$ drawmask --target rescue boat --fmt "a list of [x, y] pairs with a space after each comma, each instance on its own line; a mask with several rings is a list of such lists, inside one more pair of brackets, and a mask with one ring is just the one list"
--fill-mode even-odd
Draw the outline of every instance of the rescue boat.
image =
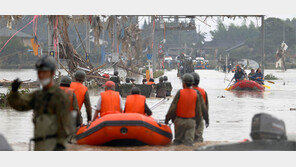
[[151, 117], [136, 113], [120, 113], [116, 114], [109, 114], [95, 120], [89, 125], [84, 125], [77, 130], [76, 136], [77, 144], [82, 145], [110, 145], [114, 146], [139, 145], [166, 145], [170, 143], [172, 139], [172, 131], [168, 125], [158, 123]]
[[250, 80], [243, 80], [241, 81], [240, 81], [236, 83], [232, 86], [230, 90], [247, 90], [260, 91], [264, 91], [265, 89], [265, 87], [258, 83], [254, 81]]

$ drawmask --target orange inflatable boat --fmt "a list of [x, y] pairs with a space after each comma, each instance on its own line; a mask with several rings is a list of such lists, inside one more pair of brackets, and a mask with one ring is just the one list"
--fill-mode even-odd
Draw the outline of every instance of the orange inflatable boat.
[[158, 123], [151, 117], [136, 113], [120, 113], [116, 114], [109, 114], [97, 119], [87, 126], [85, 125], [80, 128], [77, 132], [76, 136], [77, 144], [84, 145], [110, 145], [114, 146], [138, 145], [166, 145], [170, 143], [172, 139], [172, 133], [170, 127], [166, 125]]

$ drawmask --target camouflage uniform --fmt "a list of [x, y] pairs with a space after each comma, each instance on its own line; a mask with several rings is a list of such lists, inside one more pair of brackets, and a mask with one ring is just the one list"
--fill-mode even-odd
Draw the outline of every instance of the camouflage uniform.
[[164, 81], [164, 82], [166, 89], [166, 96], [171, 96], [172, 87], [171, 82]]
[[166, 96], [166, 91], [167, 93], [166, 89], [166, 85], [163, 83], [159, 83], [155, 85], [156, 95], [156, 97], [163, 98], [167, 97]]
[[118, 76], [113, 76], [110, 78], [111, 79], [109, 80], [114, 82], [116, 86], [115, 87], [115, 91], [116, 91], [120, 92], [121, 90], [120, 77]]
[[[202, 99], [202, 95], [197, 91], [196, 90], [197, 94], [196, 111], [196, 116], [195, 120], [189, 118], [189, 119], [177, 117], [176, 114], [177, 105], [180, 97], [180, 89], [175, 96], [172, 102], [168, 112], [166, 115], [165, 122], [167, 122], [171, 119], [174, 123], [175, 127], [175, 138], [174, 142], [175, 144], [179, 144], [192, 145], [194, 141], [195, 133], [196, 130], [202, 121], [202, 114], [205, 110], [206, 107], [203, 100]], [[184, 129], [185, 128], [189, 129], [185, 132], [181, 129]]]
[[[87, 90], [85, 94], [84, 102], [83, 102], [85, 106], [87, 115], [87, 121], [91, 121], [92, 111], [92, 110], [89, 94]], [[82, 118], [81, 111], [77, 114], [79, 114], [78, 117], [80, 117], [82, 123]]]
[[8, 96], [8, 101], [11, 107], [19, 111], [27, 111], [33, 109], [34, 136], [35, 145], [34, 146], [34, 150], [38, 151], [45, 150], [49, 151], [54, 150], [63, 150], [65, 146], [67, 140], [66, 139], [69, 134], [73, 133], [74, 129], [71, 125], [73, 122], [69, 109], [69, 100], [66, 94], [57, 86], [53, 86], [47, 90], [38, 90], [28, 94], [22, 95], [17, 92], [11, 91]]
[[[196, 129], [195, 134], [195, 142], [203, 142], [203, 136], [204, 126], [204, 122], [202, 119], [200, 123], [199, 121], [199, 125]], [[209, 118], [208, 111], [209, 108], [208, 103], [208, 97], [206, 92], [206, 97], [205, 108], [201, 108], [205, 111], [202, 111], [202, 115], [204, 120], [207, 122], [209, 122]], [[203, 98], [202, 101], [204, 101]]]
[[116, 84], [120, 84], [120, 78], [117, 76], [112, 76], [110, 79], [110, 81], [112, 81]]

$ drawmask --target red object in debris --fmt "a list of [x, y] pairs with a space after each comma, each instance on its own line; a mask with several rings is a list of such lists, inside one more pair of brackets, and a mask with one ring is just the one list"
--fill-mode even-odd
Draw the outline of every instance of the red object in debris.
[[110, 75], [106, 73], [104, 74], [103, 75], [104, 78], [108, 78], [109, 80], [110, 76]]

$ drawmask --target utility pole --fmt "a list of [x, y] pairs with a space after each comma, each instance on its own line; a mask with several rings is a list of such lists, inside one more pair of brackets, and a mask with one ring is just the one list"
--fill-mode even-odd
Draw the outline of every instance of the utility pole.
[[225, 64], [225, 70], [226, 68], [225, 73], [227, 73], [227, 69], [228, 63], [229, 51], [226, 55]]
[[265, 29], [264, 16], [261, 16], [261, 40], [262, 44], [261, 42], [262, 48], [261, 48], [262, 53], [261, 66], [262, 72], [264, 75], [264, 71], [265, 55]]
[[152, 68], [154, 73], [156, 70], [156, 64], [157, 56], [156, 51], [157, 47], [155, 45], [154, 35], [155, 33], [155, 23], [156, 25], [155, 20], [155, 16], [152, 16], [152, 21], [151, 19], [152, 23], [152, 47], [151, 45], [152, 49], [151, 47], [152, 51]]
[[107, 23], [106, 25], [105, 20], [103, 20], [103, 24], [102, 37], [103, 43], [102, 41], [101, 50], [101, 61], [100, 65], [104, 64], [105, 62], [105, 33], [106, 31], [105, 32], [106, 28]]
[[[58, 69], [60, 69], [60, 57], [59, 57], [59, 42], [58, 42], [58, 44], [57, 44], [57, 62], [58, 62]], [[59, 37], [56, 38], [59, 39]], [[60, 41], [58, 40], [58, 41]], [[59, 32], [58, 32], [59, 33]], [[60, 74], [60, 73], [59, 74]]]
[[90, 32], [89, 34], [90, 30], [90, 25], [87, 19], [86, 24], [86, 46], [85, 44], [86, 48], [86, 53], [87, 51], [86, 55], [86, 59], [89, 60], [90, 48]]
[[198, 25], [198, 35], [197, 44], [199, 44], [200, 38], [200, 25]]
[[52, 40], [53, 42], [52, 35], [52, 30], [50, 26], [51, 22], [50, 24], [50, 20], [48, 20], [47, 28], [48, 34], [48, 55], [50, 55], [50, 51], [52, 51], [52, 42], [53, 44]]
[[285, 21], [283, 24], [283, 42], [285, 42]]
[[[119, 53], [118, 55], [116, 54], [118, 53], [117, 51], [117, 16], [115, 15], [113, 27], [113, 54], [112, 58], [114, 58], [116, 55], [118, 56], [119, 56]], [[117, 69], [116, 62], [113, 67], [115, 72], [116, 70], [117, 72]], [[118, 58], [119, 60], [119, 57], [115, 60], [112, 61], [117, 61]]]

